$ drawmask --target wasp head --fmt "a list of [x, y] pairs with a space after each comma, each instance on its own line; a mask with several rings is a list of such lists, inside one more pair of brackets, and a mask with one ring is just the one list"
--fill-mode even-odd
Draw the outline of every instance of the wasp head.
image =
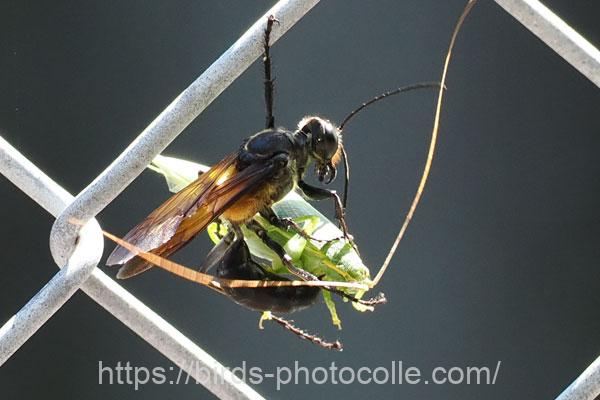
[[311, 116], [303, 119], [299, 124], [299, 129], [307, 135], [310, 154], [315, 161], [316, 173], [319, 181], [324, 181], [328, 184], [334, 180], [336, 175], [336, 165], [340, 158], [342, 144], [341, 142], [342, 138], [339, 128], [327, 120], [319, 117]]

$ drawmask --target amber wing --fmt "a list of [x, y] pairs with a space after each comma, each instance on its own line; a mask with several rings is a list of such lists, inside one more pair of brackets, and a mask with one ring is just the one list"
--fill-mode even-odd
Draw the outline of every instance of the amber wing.
[[[236, 165], [237, 154], [234, 153], [226, 157], [189, 185], [171, 197], [128, 233], [123, 239], [144, 251], [167, 257], [185, 245], [243, 196], [259, 189], [262, 183], [272, 175], [274, 168], [273, 163], [268, 160], [252, 164], [239, 171]], [[127, 278], [138, 274], [153, 266], [121, 246], [117, 246], [107, 260], [107, 265], [125, 264], [118, 273], [118, 278]]]

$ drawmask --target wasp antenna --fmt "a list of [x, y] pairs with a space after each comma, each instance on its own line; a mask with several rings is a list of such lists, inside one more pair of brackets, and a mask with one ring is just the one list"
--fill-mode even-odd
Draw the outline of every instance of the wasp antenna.
[[339, 127], [340, 131], [342, 131], [349, 120], [350, 120], [363, 109], [373, 104], [390, 96], [396, 95], [401, 93], [413, 90], [431, 88], [441, 88], [441, 84], [438, 82], [421, 82], [408, 85], [392, 90], [382, 93], [372, 98], [368, 101], [363, 103], [349, 114], [345, 118], [342, 122]]
[[[469, 0], [462, 12], [456, 24], [452, 34], [445, 60], [439, 89], [437, 102], [431, 139], [427, 158], [418, 188], [402, 226], [385, 260], [377, 274], [370, 285], [372, 287], [378, 283], [389, 265], [394, 254], [411, 220], [418, 205], [427, 181], [431, 167], [435, 151], [439, 129], [442, 104], [445, 84], [448, 68], [452, 54], [456, 39], [465, 19], [475, 4], [477, 0]], [[346, 120], [347, 120], [353, 115], [351, 114]], [[364, 106], [368, 105], [366, 102]]]
[[[340, 133], [342, 132], [347, 122], [362, 110], [370, 105], [387, 97], [412, 90], [428, 88], [439, 88], [442, 86], [437, 82], [424, 82], [422, 83], [417, 83], [405, 86], [389, 91], [383, 93], [362, 104], [348, 115], [339, 126]], [[344, 209], [346, 208], [348, 195], [349, 177], [349, 164], [347, 154], [342, 145], [341, 152], [342, 150], [342, 157], [344, 164], [345, 173], [344, 192], [342, 203]]]
[[287, 330], [295, 334], [302, 339], [307, 340], [315, 344], [320, 347], [331, 350], [343, 351], [343, 346], [340, 341], [330, 342], [326, 341], [315, 335], [310, 334], [299, 328], [295, 326], [292, 322], [285, 319], [271, 314], [270, 318], [277, 323]]

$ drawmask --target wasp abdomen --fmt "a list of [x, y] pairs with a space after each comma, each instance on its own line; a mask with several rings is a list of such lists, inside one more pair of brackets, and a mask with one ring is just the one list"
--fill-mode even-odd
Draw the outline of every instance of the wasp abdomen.
[[[320, 289], [315, 287], [271, 287], [269, 288], [223, 288], [228, 296], [237, 303], [247, 308], [258, 311], [293, 312], [309, 307], [316, 302]], [[248, 248], [243, 239], [236, 239], [225, 252], [217, 268], [217, 276], [221, 278], [250, 280], [285, 281], [290, 279], [269, 272], [252, 259]]]

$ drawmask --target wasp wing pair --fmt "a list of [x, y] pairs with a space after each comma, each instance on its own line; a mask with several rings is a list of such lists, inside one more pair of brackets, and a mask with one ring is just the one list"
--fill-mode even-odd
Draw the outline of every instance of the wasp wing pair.
[[[275, 169], [270, 159], [254, 163], [242, 169], [237, 168], [237, 153], [233, 153], [222, 160], [183, 189], [171, 197], [126, 235], [123, 240], [142, 250], [164, 257], [169, 256], [184, 246], [211, 223], [246, 197], [250, 197], [262, 189]], [[122, 279], [131, 277], [151, 268], [152, 264], [121, 246], [117, 246], [107, 260], [107, 265], [116, 265], [123, 264], [117, 276]], [[248, 220], [253, 217], [254, 213], [247, 216]]]

